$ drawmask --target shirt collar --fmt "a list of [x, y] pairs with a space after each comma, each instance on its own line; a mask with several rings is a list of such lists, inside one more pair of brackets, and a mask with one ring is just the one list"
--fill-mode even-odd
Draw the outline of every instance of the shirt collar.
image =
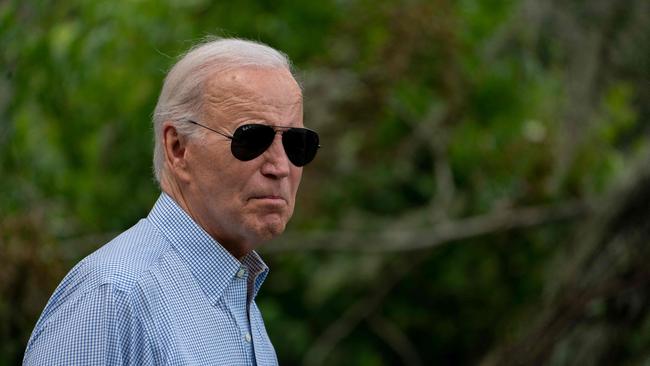
[[203, 290], [214, 305], [221, 297], [223, 292], [241, 267], [245, 266], [249, 272], [249, 280], [253, 281], [251, 301], [256, 296], [269, 271], [268, 267], [254, 250], [244, 257], [241, 262], [233, 256], [215, 240], [202, 228], [169, 196], [163, 192], [148, 215], [148, 219], [165, 237], [187, 263]]
[[249, 270], [248, 283], [249, 292], [253, 293], [252, 294], [252, 298], [253, 300], [256, 296], [269, 271], [268, 267], [261, 258], [257, 252], [253, 251], [243, 257], [241, 263]]

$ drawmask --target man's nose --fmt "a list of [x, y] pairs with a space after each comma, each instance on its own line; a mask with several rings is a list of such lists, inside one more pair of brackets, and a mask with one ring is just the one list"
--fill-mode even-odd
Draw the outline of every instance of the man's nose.
[[265, 161], [261, 168], [262, 174], [268, 177], [277, 179], [289, 176], [290, 168], [290, 162], [282, 144], [282, 134], [277, 133], [271, 146], [267, 149], [263, 155]]

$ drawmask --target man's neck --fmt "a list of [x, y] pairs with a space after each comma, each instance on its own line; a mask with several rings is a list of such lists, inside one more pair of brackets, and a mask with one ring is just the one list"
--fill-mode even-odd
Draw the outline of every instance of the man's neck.
[[217, 237], [192, 209], [191, 205], [185, 197], [183, 190], [175, 179], [164, 172], [160, 184], [161, 190], [173, 199], [192, 219], [196, 223], [200, 226], [216, 241], [225, 249], [238, 260], [240, 261], [251, 251], [241, 251], [241, 246], [233, 245], [230, 243]]

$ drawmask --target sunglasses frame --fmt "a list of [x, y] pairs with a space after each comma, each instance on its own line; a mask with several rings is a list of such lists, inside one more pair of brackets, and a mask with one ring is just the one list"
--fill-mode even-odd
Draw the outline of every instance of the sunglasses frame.
[[[274, 125], [268, 125], [253, 123], [245, 124], [236, 128], [238, 129], [244, 126], [251, 125], [255, 125], [266, 126], [272, 128], [277, 135], [278, 130], [284, 132], [293, 129], [301, 130], [305, 130], [315, 133], [318, 140], [318, 133], [315, 131], [307, 128], [301, 127], [280, 126]], [[186, 121], [193, 124], [204, 128], [216, 133], [233, 141], [234, 141], [234, 135], [230, 135], [226, 133], [219, 131], [207, 126], [190, 119], [187, 119]], [[292, 164], [299, 167], [302, 167], [308, 164], [312, 161], [316, 154], [316, 153], [321, 147], [320, 142], [316, 147], [316, 152], [314, 153], [314, 157], [305, 164], [299, 165], [293, 162], [289, 155], [283, 141], [283, 148], [288, 157]], [[241, 159], [235, 155], [231, 148], [231, 152], [235, 158], [241, 161], [247, 161], [255, 159], [259, 156], [271, 146], [269, 145], [259, 154], [250, 159]]]

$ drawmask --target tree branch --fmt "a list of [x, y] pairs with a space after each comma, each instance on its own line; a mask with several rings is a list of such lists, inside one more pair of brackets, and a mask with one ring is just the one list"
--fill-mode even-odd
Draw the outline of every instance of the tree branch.
[[353, 304], [317, 338], [305, 355], [303, 360], [303, 364], [309, 366], [319, 366], [323, 364], [337, 344], [357, 327], [360, 322], [369, 316], [380, 306], [384, 299], [401, 281], [405, 277], [421, 264], [429, 256], [421, 255], [414, 256], [404, 263], [399, 259], [397, 265], [393, 266], [393, 270], [388, 270], [384, 272], [383, 278], [379, 278], [375, 286], [367, 295]]
[[418, 366], [423, 365], [423, 363], [416, 349], [405, 334], [394, 324], [376, 314], [368, 318], [368, 323], [373, 331], [383, 339], [401, 358], [404, 365]]
[[555, 205], [524, 208], [494, 212], [454, 221], [443, 222], [430, 228], [415, 228], [406, 230], [402, 228], [394, 228], [399, 225], [399, 221], [392, 223], [384, 230], [372, 232], [366, 231], [331, 231], [304, 233], [287, 233], [271, 244], [263, 247], [262, 251], [266, 253], [293, 251], [325, 250], [330, 251], [385, 252], [408, 251], [427, 249], [453, 241], [471, 238], [508, 230], [537, 226], [553, 222], [575, 219], [584, 216], [591, 211], [592, 203], [577, 200]]

